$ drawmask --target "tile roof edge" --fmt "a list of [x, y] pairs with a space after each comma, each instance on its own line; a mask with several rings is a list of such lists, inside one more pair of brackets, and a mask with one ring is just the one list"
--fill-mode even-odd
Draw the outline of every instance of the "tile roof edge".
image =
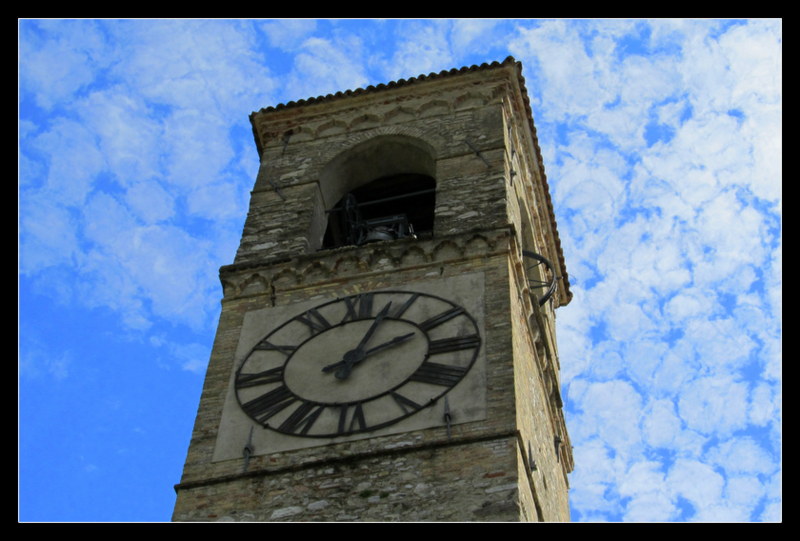
[[513, 56], [509, 56], [501, 62], [496, 61], [446, 70], [424, 74], [406, 79], [400, 79], [386, 83], [371, 85], [350, 90], [340, 91], [331, 94], [292, 101], [262, 108], [258, 111], [254, 111], [250, 116], [261, 113], [267, 113], [296, 107], [300, 107], [319, 103], [323, 103], [342, 98], [396, 88], [434, 79], [440, 79], [468, 72], [494, 69], [514, 64], [520, 64]]

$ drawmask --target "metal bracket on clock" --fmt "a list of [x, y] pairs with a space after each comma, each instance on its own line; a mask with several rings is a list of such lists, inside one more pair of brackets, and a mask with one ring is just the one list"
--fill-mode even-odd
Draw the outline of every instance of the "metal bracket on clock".
[[447, 429], [447, 435], [448, 441], [451, 437], [451, 421], [452, 417], [450, 412], [449, 403], [446, 395], [445, 397], [444, 408], [444, 419], [446, 423]]
[[250, 458], [254, 452], [254, 448], [252, 444], [253, 427], [251, 426], [249, 435], [248, 440], [246, 444], [243, 449], [243, 455], [244, 461], [243, 472], [247, 470], [249, 464]]

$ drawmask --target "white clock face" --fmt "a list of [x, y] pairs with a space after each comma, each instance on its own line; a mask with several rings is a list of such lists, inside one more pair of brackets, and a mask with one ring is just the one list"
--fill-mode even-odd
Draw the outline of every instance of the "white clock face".
[[243, 412], [263, 427], [292, 436], [327, 438], [373, 431], [398, 422], [434, 404], [464, 378], [473, 366], [480, 351], [482, 341], [476, 320], [464, 307], [441, 297], [413, 291], [382, 291], [346, 297], [321, 304], [294, 316], [266, 335], [250, 351], [237, 372], [235, 381], [236, 397]]
[[[467, 273], [387, 290], [377, 290], [365, 295], [351, 295], [252, 310], [244, 315], [214, 450], [213, 461], [241, 459], [246, 445], [257, 455], [388, 435], [485, 419], [487, 414], [484, 321], [484, 274]], [[388, 305], [386, 314], [370, 333], [372, 326]], [[365, 338], [361, 355], [353, 353]]]

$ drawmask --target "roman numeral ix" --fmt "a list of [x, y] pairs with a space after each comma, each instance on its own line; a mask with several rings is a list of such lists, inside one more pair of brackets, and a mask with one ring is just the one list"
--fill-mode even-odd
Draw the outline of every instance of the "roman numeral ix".
[[283, 366], [255, 373], [244, 373], [240, 372], [237, 376], [236, 381], [236, 388], [244, 388], [273, 383], [281, 383], [283, 376]]
[[282, 385], [242, 405], [242, 409], [252, 418], [263, 424], [270, 418], [290, 405], [297, 400], [288, 388]]
[[255, 346], [254, 350], [274, 351], [278, 351], [287, 355], [291, 355], [297, 348], [296, 346], [292, 345], [275, 345], [264, 339]]

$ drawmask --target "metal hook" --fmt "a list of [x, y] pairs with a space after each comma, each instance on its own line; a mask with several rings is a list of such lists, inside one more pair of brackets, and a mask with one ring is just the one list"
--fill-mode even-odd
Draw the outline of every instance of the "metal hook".
[[254, 450], [252, 443], [253, 427], [251, 426], [249, 435], [248, 440], [246, 444], [243, 449], [244, 464], [243, 471], [246, 471], [248, 468], [249, 462]]
[[450, 412], [449, 403], [447, 398], [445, 395], [445, 399], [444, 408], [445, 410], [444, 415], [444, 419], [446, 423], [447, 429], [447, 436], [449, 441], [451, 434], [451, 421], [452, 417]]

